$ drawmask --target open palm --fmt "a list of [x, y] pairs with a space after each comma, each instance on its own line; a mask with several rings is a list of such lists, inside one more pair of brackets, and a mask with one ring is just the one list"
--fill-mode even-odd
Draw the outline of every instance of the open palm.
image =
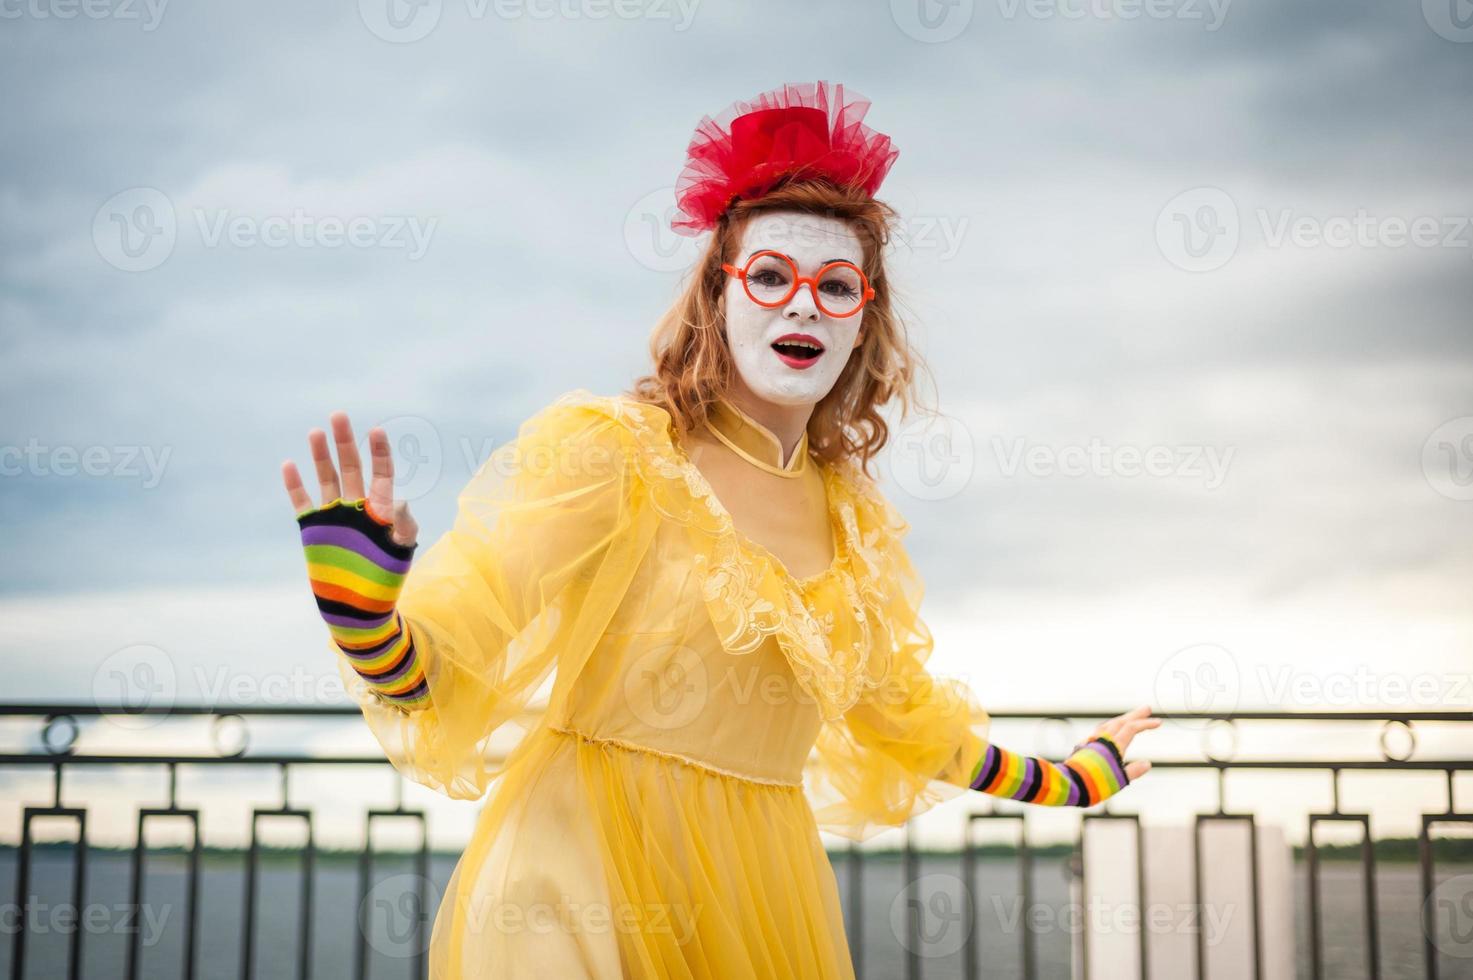
[[368, 513], [380, 521], [392, 523], [391, 538], [397, 543], [409, 546], [417, 542], [418, 524], [410, 513], [407, 501], [393, 498], [393, 462], [387, 434], [380, 426], [369, 430], [371, 458], [371, 480], [365, 494], [363, 469], [347, 413], [338, 411], [331, 414], [330, 423], [337, 452], [338, 464], [335, 468], [329, 449], [327, 435], [322, 429], [314, 428], [307, 435], [321, 494], [321, 503], [314, 506], [294, 462], [286, 459], [282, 466], [284, 484], [296, 516], [339, 498], [351, 501], [366, 497]]

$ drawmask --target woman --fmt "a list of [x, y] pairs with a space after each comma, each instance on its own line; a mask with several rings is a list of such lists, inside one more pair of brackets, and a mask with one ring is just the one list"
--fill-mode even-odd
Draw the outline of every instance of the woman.
[[988, 717], [967, 687], [926, 673], [932, 642], [918, 615], [920, 584], [900, 542], [904, 525], [863, 472], [887, 439], [880, 408], [908, 396], [914, 363], [893, 310], [882, 254], [893, 212], [872, 197], [899, 151], [859, 121], [869, 104], [821, 83], [781, 88], [701, 122], [677, 190], [682, 234], [713, 233], [684, 294], [654, 332], [654, 371], [623, 398], [565, 395], [481, 466], [460, 496], [455, 526], [415, 560], [418, 529], [405, 503], [392, 501], [393, 466], [384, 431], [371, 431], [372, 479], [367, 491], [347, 416], [333, 415], [337, 470], [319, 429], [309, 439], [324, 503], [315, 508], [291, 462], [283, 475], [301, 530], [314, 592], [346, 677], [355, 680], [365, 717], [400, 771], [455, 798], [478, 798], [500, 778], [441, 905], [431, 944], [434, 977], [853, 977], [836, 885], [818, 830], [862, 841], [969, 789], [1046, 805], [1095, 805], [1147, 771], [1150, 763], [1120, 759], [1134, 734], [1160, 723], [1143, 707], [1106, 723], [1059, 765], [989, 744]]

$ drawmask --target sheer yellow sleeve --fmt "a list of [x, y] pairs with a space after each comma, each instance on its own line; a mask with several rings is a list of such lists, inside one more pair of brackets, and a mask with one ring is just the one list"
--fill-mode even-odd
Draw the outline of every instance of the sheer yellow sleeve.
[[339, 660], [367, 722], [395, 766], [408, 777], [455, 798], [478, 798], [511, 763], [533, 723], [562, 700], [622, 597], [652, 535], [655, 518], [635, 491], [632, 437], [602, 401], [575, 392], [524, 424], [516, 440], [499, 448], [477, 470], [459, 496], [455, 523], [409, 569], [397, 607], [408, 627], [425, 673], [429, 696], [413, 711], [373, 696]]
[[970, 688], [960, 680], [932, 676], [926, 666], [932, 651], [932, 637], [918, 614], [923, 586], [900, 541], [907, 525], [873, 487], [862, 483], [856, 488], [854, 506], [856, 554], [851, 555], [856, 585], [872, 627], [876, 654], [888, 657], [888, 667], [878, 681], [840, 719], [824, 723], [805, 771], [805, 787], [820, 829], [861, 842], [968, 791], [970, 777], [985, 750], [990, 719]]

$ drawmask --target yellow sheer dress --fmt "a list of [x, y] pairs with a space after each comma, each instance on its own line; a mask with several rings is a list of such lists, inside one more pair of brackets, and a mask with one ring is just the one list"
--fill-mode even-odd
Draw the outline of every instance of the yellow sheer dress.
[[460, 495], [454, 526], [414, 560], [398, 603], [424, 664], [430, 693], [427, 706], [410, 712], [370, 695], [343, 664], [370, 726], [400, 772], [454, 798], [489, 798], [441, 903], [431, 941], [431, 976], [439, 978], [853, 978], [835, 879], [818, 830], [860, 841], [964, 792], [984, 749], [989, 719], [966, 686], [927, 674], [930, 638], [916, 613], [922, 589], [901, 545], [904, 523], [855, 467], [820, 465], [802, 443], [785, 466], [777, 439], [728, 403], [719, 405], [707, 430], [678, 441], [662, 408], [575, 391], [542, 412], [479, 468]]

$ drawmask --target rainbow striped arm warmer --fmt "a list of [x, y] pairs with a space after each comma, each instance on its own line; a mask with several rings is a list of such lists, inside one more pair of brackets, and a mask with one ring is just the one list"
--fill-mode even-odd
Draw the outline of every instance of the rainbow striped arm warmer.
[[1091, 807], [1116, 794], [1129, 783], [1119, 749], [1108, 735], [1102, 734], [1081, 742], [1063, 763], [1054, 763], [1037, 757], [1021, 755], [989, 743], [969, 783], [970, 788], [989, 794], [1041, 805]]
[[395, 607], [417, 545], [405, 546], [391, 540], [391, 522], [380, 521], [367, 506], [366, 499], [338, 499], [297, 515], [311, 585], [320, 613], [335, 643], [376, 697], [409, 710], [428, 704], [428, 687], [410, 630]]

